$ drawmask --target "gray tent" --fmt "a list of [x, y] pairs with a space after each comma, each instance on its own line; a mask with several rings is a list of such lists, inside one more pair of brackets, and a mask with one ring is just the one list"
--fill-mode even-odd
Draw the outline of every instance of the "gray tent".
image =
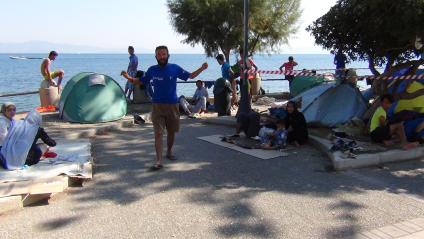
[[302, 93], [293, 99], [295, 101], [301, 101], [301, 109], [308, 123], [331, 127], [347, 122], [355, 117], [361, 118], [363, 114], [367, 109], [367, 103], [358, 88], [348, 84], [327, 83], [315, 87]]

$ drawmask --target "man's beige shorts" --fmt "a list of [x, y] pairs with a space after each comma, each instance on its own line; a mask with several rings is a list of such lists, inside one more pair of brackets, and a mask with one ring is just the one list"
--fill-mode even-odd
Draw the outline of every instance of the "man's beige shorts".
[[152, 120], [154, 127], [154, 129], [155, 133], [159, 133], [163, 134], [164, 130], [166, 129], [170, 133], [174, 132], [178, 132], [180, 127], [180, 122], [179, 105], [177, 104], [169, 104], [153, 103], [152, 114]]

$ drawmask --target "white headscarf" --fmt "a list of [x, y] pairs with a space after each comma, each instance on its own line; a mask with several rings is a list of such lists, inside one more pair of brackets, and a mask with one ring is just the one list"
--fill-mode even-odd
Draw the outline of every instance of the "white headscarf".
[[6, 168], [12, 170], [16, 169], [20, 169], [24, 165], [29, 151], [34, 141], [34, 140], [42, 121], [41, 115], [37, 111], [33, 110], [34, 111], [29, 112], [25, 119], [23, 120], [16, 121], [14, 125], [8, 133], [2, 146], [1, 151], [2, 155], [6, 161]]

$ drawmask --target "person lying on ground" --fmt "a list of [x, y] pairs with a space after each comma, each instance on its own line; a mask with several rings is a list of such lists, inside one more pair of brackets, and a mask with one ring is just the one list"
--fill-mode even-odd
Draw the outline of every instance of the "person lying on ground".
[[[31, 166], [37, 164], [40, 160], [43, 153], [40, 147], [37, 143], [38, 139], [40, 139], [46, 144], [51, 147], [55, 146], [56, 142], [48, 136], [44, 129], [40, 127], [41, 123], [41, 115], [35, 110], [29, 112], [24, 120], [14, 121], [13, 117], [15, 116], [16, 108], [13, 103], [3, 104], [1, 111], [1, 131], [3, 136], [6, 130], [6, 135], [1, 143], [0, 150], [0, 163], [3, 168], [11, 170], [20, 169], [25, 165]], [[9, 126], [3, 123], [9, 123]]]
[[308, 142], [308, 130], [306, 121], [304, 116], [303, 113], [299, 112], [296, 103], [293, 101], [289, 101], [287, 104], [286, 108], [287, 112], [286, 123], [286, 128], [288, 129], [287, 142], [296, 146], [302, 145]]
[[196, 83], [197, 88], [191, 100], [187, 100], [184, 96], [180, 97], [179, 100], [180, 105], [184, 111], [184, 113], [194, 118], [196, 114], [207, 112], [207, 104], [209, 97], [208, 92], [204, 85], [204, 82], [201, 80], [197, 80]]
[[275, 130], [271, 128], [266, 127], [262, 127], [259, 132], [259, 136], [261, 141], [261, 147], [264, 149], [280, 149], [285, 147], [286, 145], [288, 132], [286, 128], [285, 120], [281, 119], [279, 119], [276, 123], [277, 129]]
[[399, 123], [391, 124], [388, 123], [387, 115], [387, 111], [393, 103], [393, 97], [387, 94], [380, 97], [380, 102], [381, 106], [377, 108], [371, 119], [370, 126], [370, 136], [373, 142], [378, 143], [382, 143], [387, 146], [395, 145], [393, 144], [397, 143], [392, 139], [394, 134], [399, 138], [402, 148], [406, 150], [416, 147], [418, 144], [418, 142], [409, 143], [406, 137], [403, 122]]
[[[48, 56], [48, 57], [43, 60], [40, 69], [41, 67], [41, 74], [44, 78], [40, 86], [40, 88], [48, 88], [51, 86], [57, 86], [60, 90], [61, 83], [64, 76], [64, 71], [61, 69], [53, 71], [50, 71], [50, 67], [53, 61], [57, 59], [58, 53], [55, 51], [51, 51]], [[58, 81], [57, 83], [53, 80], [58, 77]]]
[[155, 55], [158, 65], [150, 66], [145, 75], [141, 80], [144, 85], [152, 81], [154, 86], [152, 101], [152, 111], [151, 115], [154, 128], [155, 139], [156, 163], [149, 170], [156, 171], [162, 169], [163, 139], [165, 129], [167, 133], [167, 147], [166, 157], [170, 160], [177, 160], [172, 151], [175, 138], [175, 134], [179, 131], [180, 123], [179, 110], [177, 93], [177, 78], [185, 81], [196, 78], [201, 73], [208, 68], [208, 64], [205, 62], [198, 69], [191, 73], [186, 71], [179, 66], [175, 64], [168, 63], [169, 57], [169, 52], [167, 46], [158, 46], [155, 50]]

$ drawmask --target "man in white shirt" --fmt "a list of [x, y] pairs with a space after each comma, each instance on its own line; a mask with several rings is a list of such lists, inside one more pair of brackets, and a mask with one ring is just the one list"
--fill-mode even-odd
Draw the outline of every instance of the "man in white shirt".
[[188, 102], [185, 98], [186, 97], [180, 97], [179, 101], [181, 106], [184, 110], [185, 113], [190, 116], [194, 116], [194, 115], [199, 113], [206, 112], [207, 110], [207, 104], [209, 96], [206, 87], [205, 88], [204, 83], [202, 80], [198, 80], [196, 83], [197, 88], [195, 92], [191, 101], [192, 102]]

